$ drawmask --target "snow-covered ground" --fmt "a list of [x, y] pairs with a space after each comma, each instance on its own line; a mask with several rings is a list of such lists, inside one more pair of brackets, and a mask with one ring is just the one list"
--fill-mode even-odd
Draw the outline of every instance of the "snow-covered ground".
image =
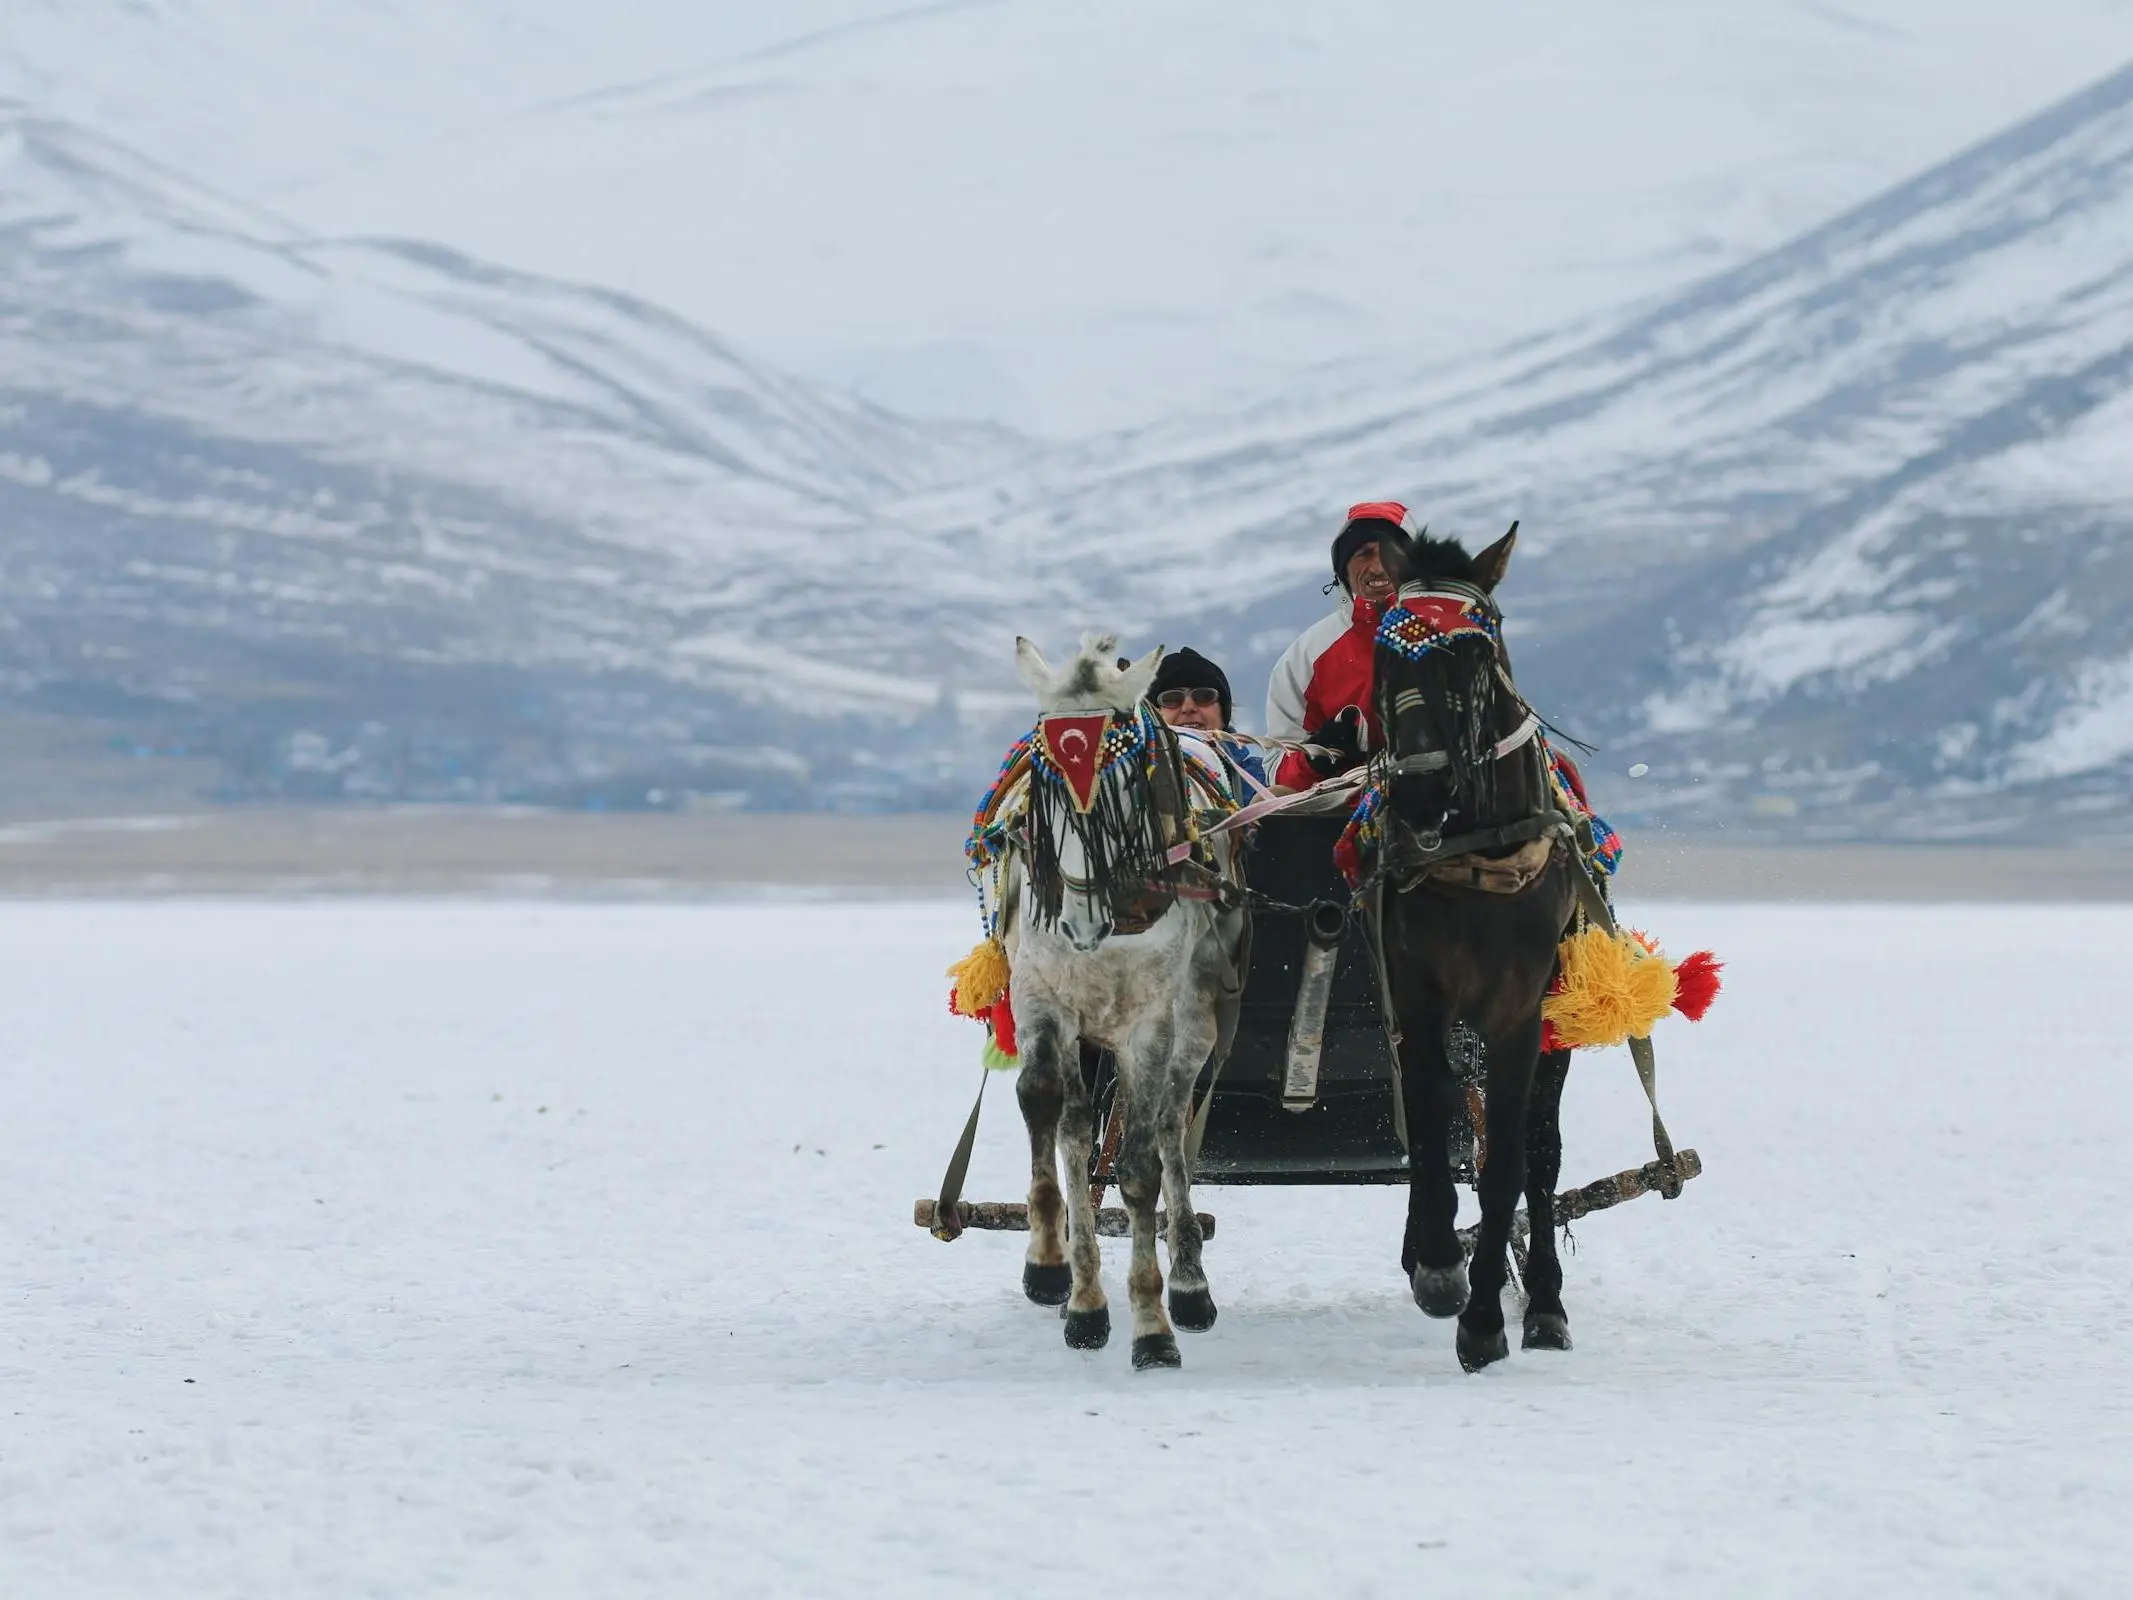
[[[1579, 1348], [1466, 1378], [1397, 1275], [1399, 1191], [1201, 1191], [1221, 1323], [1186, 1344], [1184, 1372], [1135, 1376], [1124, 1349], [1069, 1353], [1054, 1315], [1022, 1300], [1014, 1238], [974, 1236], [945, 1249], [909, 1224], [911, 1198], [933, 1185], [978, 1074], [974, 1031], [943, 1013], [940, 969], [973, 934], [962, 905], [505, 906], [394, 904], [15, 905], [0, 909], [0, 1160], [8, 1198], [0, 1274], [0, 1591], [23, 1595], [750, 1594], [2103, 1593], [2119, 1579], [2133, 1459], [2133, 1264], [2120, 1219], [2133, 1099], [2116, 991], [2133, 909], [1651, 906], [1649, 924], [1679, 950], [1708, 942], [1729, 959], [1730, 990], [1707, 1022], [1661, 1040], [1663, 1101], [1708, 1171], [1678, 1203], [1647, 1199], [1579, 1226], [1567, 1292]], [[1626, 1059], [1582, 1061], [1567, 1108], [1570, 1182], [1648, 1154]], [[996, 1093], [971, 1189], [1010, 1198], [1019, 1188], [1013, 1096]]]

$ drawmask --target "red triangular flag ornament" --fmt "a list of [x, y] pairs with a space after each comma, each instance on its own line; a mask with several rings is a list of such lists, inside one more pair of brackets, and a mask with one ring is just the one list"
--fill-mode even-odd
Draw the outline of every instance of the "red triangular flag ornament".
[[1469, 602], [1454, 596], [1432, 593], [1399, 596], [1396, 601], [1398, 607], [1418, 619], [1431, 633], [1449, 635], [1472, 630], [1474, 626]]
[[1051, 714], [1038, 719], [1038, 740], [1045, 758], [1061, 775], [1069, 796], [1077, 810], [1086, 813], [1093, 805], [1101, 773], [1103, 740], [1110, 718], [1108, 712], [1087, 714]]

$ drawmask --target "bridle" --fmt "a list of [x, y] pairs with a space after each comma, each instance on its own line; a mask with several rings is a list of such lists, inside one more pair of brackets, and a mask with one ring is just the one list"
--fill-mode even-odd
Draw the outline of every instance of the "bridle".
[[1450, 747], [1397, 754], [1401, 717], [1431, 705], [1427, 695], [1411, 684], [1394, 688], [1387, 673], [1379, 671], [1380, 716], [1387, 735], [1382, 751], [1373, 759], [1370, 781], [1393, 835], [1405, 834], [1401, 849], [1385, 853], [1425, 863], [1525, 844], [1552, 830], [1557, 816], [1544, 768], [1543, 722], [1512, 681], [1502, 637], [1502, 613], [1486, 590], [1461, 580], [1440, 578], [1402, 584], [1380, 627], [1376, 646], [1414, 662], [1476, 636], [1489, 638], [1495, 690], [1520, 717], [1514, 728], [1478, 753], [1482, 762], [1497, 763], [1531, 745], [1536, 778], [1534, 811], [1508, 822], [1488, 824], [1448, 838], [1442, 832], [1453, 813], [1449, 804], [1434, 825], [1418, 826], [1400, 817], [1390, 802], [1393, 782], [1401, 777], [1449, 774], [1457, 757]]
[[[1543, 722], [1518, 689], [1511, 676], [1501, 636], [1503, 617], [1492, 596], [1478, 586], [1452, 578], [1402, 584], [1387, 615], [1388, 624], [1396, 610], [1414, 611], [1407, 603], [1450, 602], [1478, 616], [1476, 627], [1446, 631], [1436, 636], [1445, 639], [1485, 634], [1492, 640], [1496, 684], [1523, 716], [1514, 730], [1495, 743], [1489, 759], [1500, 760], [1539, 734]], [[1380, 717], [1387, 731], [1386, 748], [1390, 750], [1398, 718], [1411, 710], [1426, 709], [1428, 701], [1419, 689], [1409, 686], [1386, 691]], [[1443, 749], [1415, 753], [1386, 762], [1387, 776], [1430, 773], [1447, 769], [1453, 756]], [[1382, 647], [1388, 627], [1381, 622], [1379, 639]]]
[[[1156, 920], [1179, 898], [1184, 885], [1170, 858], [1175, 847], [1195, 837], [1182, 758], [1176, 735], [1145, 701], [1128, 712], [1110, 711], [1103, 726], [1107, 741], [1118, 729], [1130, 727], [1134, 732], [1098, 775], [1087, 807], [1069, 799], [1062, 775], [1049, 769], [1040, 752], [1032, 765], [1029, 811], [1018, 840], [1041, 923], [1056, 920], [1068, 895], [1105, 906], [1117, 931], [1137, 931]], [[1079, 841], [1086, 872], [1068, 872], [1059, 858], [1058, 835], [1070, 830]]]

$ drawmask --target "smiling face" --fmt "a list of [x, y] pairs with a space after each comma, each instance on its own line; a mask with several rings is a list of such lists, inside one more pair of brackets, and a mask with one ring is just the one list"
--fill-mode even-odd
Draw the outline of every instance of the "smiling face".
[[1168, 689], [1155, 697], [1158, 714], [1170, 727], [1215, 731], [1223, 727], [1222, 710], [1218, 693], [1213, 688]]
[[1375, 604], [1381, 604], [1393, 595], [1395, 584], [1383, 565], [1379, 542], [1373, 541], [1360, 547], [1348, 560], [1344, 581], [1350, 594]]

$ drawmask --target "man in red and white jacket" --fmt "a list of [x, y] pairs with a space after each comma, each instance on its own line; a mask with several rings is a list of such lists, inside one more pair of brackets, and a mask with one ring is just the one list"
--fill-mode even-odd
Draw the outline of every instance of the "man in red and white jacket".
[[1276, 663], [1269, 687], [1266, 726], [1270, 738], [1324, 746], [1333, 754], [1313, 759], [1295, 750], [1283, 757], [1274, 779], [1281, 788], [1303, 789], [1362, 760], [1381, 739], [1374, 697], [1375, 634], [1383, 613], [1394, 597], [1394, 587], [1379, 559], [1379, 540], [1391, 529], [1413, 536], [1418, 532], [1408, 508], [1397, 501], [1359, 503], [1351, 507], [1331, 550], [1334, 577], [1344, 593], [1340, 607], [1304, 632]]

